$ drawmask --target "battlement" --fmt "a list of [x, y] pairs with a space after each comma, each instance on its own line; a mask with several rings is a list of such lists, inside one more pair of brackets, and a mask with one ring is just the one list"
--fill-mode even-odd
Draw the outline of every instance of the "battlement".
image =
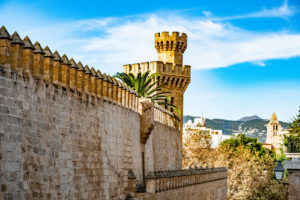
[[169, 32], [162, 32], [161, 34], [156, 32], [155, 37], [155, 47], [158, 53], [158, 60], [167, 63], [167, 62], [177, 64], [183, 64], [183, 54], [187, 47], [187, 36], [185, 33], [179, 34], [179, 32], [174, 32], [170, 35], [169, 36]]
[[161, 61], [153, 61], [149, 62], [137, 63], [132, 64], [128, 64], [124, 65], [124, 72], [127, 73], [132, 73], [136, 74], [139, 72], [143, 73], [147, 71], [149, 71], [152, 73], [159, 73], [160, 75], [164, 75], [168, 74], [174, 76], [179, 76], [190, 77], [191, 73], [191, 66], [189, 65], [184, 65], [169, 63], [164, 63]]
[[124, 65], [124, 72], [127, 73], [131, 73], [136, 74], [140, 72], [145, 73], [146, 71], [150, 71], [152, 73], [159, 73], [158, 80], [158, 81], [162, 81], [167, 82], [168, 80], [169, 86], [173, 86], [178, 88], [179, 89], [185, 90], [187, 87], [190, 81], [191, 71], [191, 66], [187, 65], [174, 64], [170, 63], [164, 63], [161, 61], [150, 61], [152, 62], [147, 62], [131, 64]]
[[0, 64], [4, 69], [7, 72], [6, 75], [10, 75], [9, 71], [13, 72], [17, 72], [18, 76], [27, 80], [34, 79], [47, 82], [45, 84], [53, 84], [59, 87], [78, 93], [86, 94], [95, 97], [101, 98], [107, 101], [137, 112], [138, 100], [136, 93], [111, 77], [101, 73], [99, 69], [96, 71], [93, 67], [91, 68], [87, 65], [83, 66], [81, 62], [76, 62], [73, 58], [69, 59], [66, 55], [60, 56], [56, 50], [53, 54], [48, 46], [42, 48], [39, 42], [32, 43], [29, 37], [27, 36], [22, 40], [16, 31], [11, 37], [3, 25], [0, 30]]
[[168, 51], [181, 51], [183, 54], [187, 47], [187, 35], [184, 33], [180, 34], [179, 32], [172, 32], [171, 36], [170, 34], [169, 36], [169, 32], [163, 32], [160, 34], [161, 33], [156, 33], [155, 36], [155, 47], [157, 51], [157, 52]]
[[[75, 95], [76, 93], [85, 94], [92, 97], [90, 99], [95, 97], [103, 99], [109, 102], [129, 109], [133, 111], [138, 112], [139, 99], [136, 92], [111, 76], [106, 74], [87, 65], [83, 66], [81, 62], [76, 62], [73, 58], [69, 59], [65, 53], [62, 57], [56, 50], [53, 54], [48, 45], [43, 49], [39, 42], [32, 43], [29, 37], [27, 36], [22, 40], [17, 32], [16, 32], [11, 36], [3, 25], [0, 30], [0, 65], [6, 73], [7, 77], [12, 71], [17, 72], [18, 77], [26, 79], [34, 79], [45, 82], [47, 84], [53, 84], [57, 87], [72, 91]], [[173, 115], [166, 112], [165, 114], [173, 117]]]

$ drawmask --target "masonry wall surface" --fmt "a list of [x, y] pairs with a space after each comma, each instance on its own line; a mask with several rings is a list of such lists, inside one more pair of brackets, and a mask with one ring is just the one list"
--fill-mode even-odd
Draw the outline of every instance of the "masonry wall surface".
[[300, 172], [298, 169], [298, 172], [290, 172], [288, 173], [289, 187], [289, 191], [288, 189], [289, 195], [289, 200], [296, 200], [300, 199]]
[[0, 76], [0, 128], [1, 144], [0, 148], [1, 184], [0, 197], [4, 199], [114, 199], [124, 199], [126, 186], [127, 174], [128, 169], [133, 169], [141, 178], [141, 156], [136, 155], [140, 152], [136, 147], [139, 142], [139, 114], [133, 111], [88, 95], [79, 95], [68, 90], [45, 84], [44, 82], [31, 79], [27, 82], [16, 78], [12, 79]]
[[174, 170], [181, 169], [181, 142], [180, 131], [173, 128], [167, 126], [158, 122], [155, 122], [154, 129], [151, 134], [148, 140], [146, 145], [146, 149], [153, 149], [145, 152], [147, 157], [146, 162], [152, 160], [153, 160], [153, 164], [151, 163], [147, 168], [146, 175], [150, 171]]

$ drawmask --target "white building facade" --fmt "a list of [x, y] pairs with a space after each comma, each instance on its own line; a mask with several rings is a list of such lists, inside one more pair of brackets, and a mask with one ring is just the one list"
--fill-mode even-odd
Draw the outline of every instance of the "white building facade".
[[229, 135], [224, 135], [222, 131], [223, 130], [214, 130], [210, 128], [207, 128], [205, 122], [205, 118], [195, 118], [194, 121], [190, 120], [186, 123], [184, 124], [183, 129], [183, 140], [188, 137], [188, 133], [189, 134], [187, 130], [198, 130], [206, 132], [210, 134], [212, 138], [211, 145], [212, 148], [214, 148], [218, 147], [220, 143], [226, 139], [230, 139], [231, 136]]

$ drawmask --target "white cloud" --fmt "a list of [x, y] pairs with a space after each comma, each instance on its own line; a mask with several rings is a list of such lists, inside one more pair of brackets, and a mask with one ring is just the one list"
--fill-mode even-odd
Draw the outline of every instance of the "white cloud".
[[288, 0], [285, 0], [283, 4], [279, 8], [267, 9], [263, 9], [263, 10], [249, 15], [249, 17], [288, 17], [293, 15], [296, 11], [295, 9], [288, 6]]
[[94, 58], [94, 62], [102, 63], [106, 66], [111, 66], [115, 71], [120, 70], [122, 64], [155, 60], [157, 55], [154, 48], [154, 33], [167, 30], [185, 32], [188, 34], [188, 47], [184, 58], [185, 64], [191, 64], [194, 69], [203, 69], [224, 67], [239, 63], [248, 62], [253, 62], [261, 66], [265, 65], [261, 60], [292, 57], [300, 55], [300, 34], [290, 34], [285, 32], [273, 33], [259, 33], [247, 31], [224, 23], [201, 19], [188, 19], [178, 16], [170, 16], [167, 18], [161, 18], [155, 15], [151, 15], [142, 19], [136, 20], [129, 20], [107, 28], [101, 37], [94, 37], [85, 41], [80, 48], [83, 59], [89, 61], [89, 59]]
[[281, 6], [279, 7], [274, 8], [270, 9], [265, 9], [265, 8], [259, 11], [252, 13], [234, 16], [224, 17], [217, 17], [213, 19], [216, 20], [223, 20], [221, 21], [228, 20], [240, 19], [249, 18], [275, 18], [273, 17], [280, 18], [286, 18], [294, 15], [297, 11], [295, 8], [296, 7], [290, 7], [288, 4], [288, 0], [285, 0]]
[[[246, 62], [251, 62], [261, 66], [265, 65], [262, 61], [270, 59], [287, 58], [300, 55], [300, 34], [291, 34], [287, 32], [253, 32], [242, 29], [227, 22], [219, 21], [213, 21], [206, 18], [187, 18], [177, 15], [170, 15], [162, 17], [153, 13], [152, 15], [145, 15], [131, 16], [123, 18], [114, 18], [92, 19], [60, 23], [52, 23], [48, 26], [38, 26], [34, 28], [27, 29], [23, 27], [19, 32], [22, 37], [28, 34], [33, 41], [38, 40], [43, 46], [49, 45], [52, 50], [58, 50], [61, 54], [66, 53], [69, 57], [73, 57], [77, 60], [95, 67], [105, 72], [114, 73], [117, 71], [122, 71], [123, 64], [157, 60], [157, 54], [154, 48], [154, 32], [175, 31], [184, 32], [188, 34], [188, 48], [184, 56], [184, 63], [192, 65], [192, 69], [208, 69], [222, 67], [226, 67], [235, 64]], [[281, 13], [287, 16], [290, 12], [286, 2], [278, 9], [261, 11], [260, 13]], [[12, 33], [14, 30], [8, 30]]]
[[213, 14], [209, 11], [202, 11], [203, 15], [207, 17], [211, 17], [212, 15]]
[[263, 62], [261, 61], [253, 61], [252, 63], [259, 66], [263, 67], [267, 65]]

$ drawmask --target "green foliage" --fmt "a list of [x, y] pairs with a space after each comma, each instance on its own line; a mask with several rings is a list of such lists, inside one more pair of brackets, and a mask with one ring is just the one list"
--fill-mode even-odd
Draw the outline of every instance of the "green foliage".
[[183, 141], [183, 167], [193, 166], [212, 167], [227, 167], [228, 171], [227, 200], [246, 199], [252, 200], [261, 199], [283, 200], [287, 199], [287, 187], [274, 179], [274, 175], [275, 159], [271, 152], [266, 151], [265, 155], [263, 157], [259, 155], [260, 153], [261, 146], [255, 139], [246, 137], [241, 135], [236, 138], [229, 139], [217, 148], [213, 149], [211, 148], [207, 148], [207, 143], [198, 141], [204, 141], [210, 139], [204, 137], [204, 134], [189, 134]]
[[295, 117], [293, 121], [290, 125], [289, 134], [284, 136], [283, 142], [289, 152], [300, 152], [300, 106], [299, 108], [299, 112], [297, 116], [298, 117]]
[[229, 139], [223, 141], [220, 145], [221, 146], [228, 146], [234, 149], [236, 149], [241, 146], [242, 146], [251, 151], [253, 155], [257, 155], [260, 157], [264, 157], [267, 153], [272, 155], [273, 157], [275, 156], [274, 152], [271, 151], [263, 147], [261, 142], [259, 142], [257, 138], [251, 138], [241, 134], [238, 135], [233, 137]]
[[133, 73], [126, 74], [128, 73], [117, 73], [114, 77], [118, 79], [124, 83], [131, 88], [134, 89], [137, 94], [138, 97], [149, 98], [153, 100], [156, 103], [160, 105], [165, 105], [170, 107], [174, 109], [180, 114], [180, 110], [171, 102], [171, 98], [166, 95], [170, 93], [171, 92], [162, 92], [162, 88], [163, 84], [159, 84], [157, 80], [154, 78], [160, 75], [157, 73], [150, 74], [150, 71], [148, 71], [144, 73], [139, 72], [136, 77]]
[[281, 153], [282, 154], [276, 154], [276, 161], [281, 161], [282, 162], [286, 160], [288, 160], [288, 159], [285, 154]]
[[300, 109], [299, 107], [299, 112], [296, 119], [295, 117], [294, 119], [290, 126], [290, 131], [291, 135], [295, 135], [299, 137], [300, 137]]

